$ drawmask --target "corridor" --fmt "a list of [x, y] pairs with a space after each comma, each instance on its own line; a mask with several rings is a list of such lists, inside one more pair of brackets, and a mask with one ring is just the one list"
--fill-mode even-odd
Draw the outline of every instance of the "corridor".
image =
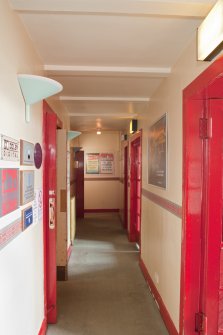
[[159, 313], [156, 305], [152, 297], [138, 265], [138, 261], [139, 255], [135, 245], [128, 242], [125, 231], [122, 228], [118, 216], [113, 214], [88, 214], [83, 221], [78, 222], [76, 238], [69, 264], [69, 280], [66, 282], [58, 282], [58, 324], [48, 326], [47, 335], [144, 335], [163, 335], [168, 334]]

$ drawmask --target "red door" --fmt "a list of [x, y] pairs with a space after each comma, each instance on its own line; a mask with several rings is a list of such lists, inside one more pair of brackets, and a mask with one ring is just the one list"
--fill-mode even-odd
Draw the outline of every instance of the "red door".
[[124, 149], [124, 228], [127, 229], [128, 225], [128, 147], [127, 145]]
[[84, 151], [77, 151], [75, 154], [75, 169], [76, 189], [75, 194], [76, 200], [76, 214], [77, 218], [84, 218]]
[[129, 241], [136, 242], [140, 244], [140, 239], [141, 217], [141, 137], [137, 137], [134, 141], [131, 142], [131, 170], [130, 177], [131, 175], [130, 186], [130, 222]]
[[199, 310], [202, 314], [205, 321], [203, 326], [204, 331], [199, 334], [206, 334], [210, 335], [223, 334], [223, 243], [222, 239], [223, 197], [223, 100], [209, 100], [205, 117], [208, 121], [209, 132], [208, 137], [204, 142], [204, 163], [203, 200], [202, 209], [203, 209], [201, 233], [201, 270], [200, 293]]
[[56, 138], [57, 120], [57, 116], [51, 109], [45, 101], [43, 103], [43, 116], [44, 138], [44, 169], [43, 174], [44, 186], [44, 242], [45, 248], [44, 252], [45, 266], [45, 312], [48, 323], [56, 323], [57, 317], [56, 292], [56, 217], [55, 213], [56, 207]]

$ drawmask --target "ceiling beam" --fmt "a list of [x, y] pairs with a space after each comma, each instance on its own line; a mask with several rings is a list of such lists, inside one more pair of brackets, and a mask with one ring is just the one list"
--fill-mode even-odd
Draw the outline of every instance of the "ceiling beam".
[[81, 101], [100, 102], [133, 102], [142, 103], [149, 102], [150, 100], [150, 98], [146, 97], [86, 97], [68, 96], [61, 96], [60, 95], [59, 100], [64, 101]]
[[67, 114], [69, 115], [67, 116], [76, 117], [98, 117], [102, 118], [123, 119], [130, 119], [138, 116], [137, 115], [136, 113], [109, 113], [105, 114], [99, 113], [85, 113], [71, 112]]
[[96, 66], [82, 66], [50, 65], [44, 65], [44, 69], [48, 75], [59, 76], [82, 76], [80, 75], [88, 76], [86, 75], [93, 76], [91, 75], [98, 76], [113, 76], [146, 77], [161, 77], [159, 78], [167, 77], [171, 72], [171, 67], [130, 67]]
[[212, 0], [208, 3], [202, 3], [195, 0], [191, 1], [184, 0], [182, 1], [167, 1], [162, 2], [162, 0], [157, 1], [151, 0], [118, 0], [110, 1], [96, 0], [92, 1], [88, 0], [78, 0], [74, 1], [66, 0], [56, 0], [52, 1], [42, 0], [9, 0], [13, 9], [20, 12], [39, 13], [66, 14], [101, 15], [105, 14], [110, 15], [153, 16], [170, 17], [199, 18], [203, 18], [208, 14], [214, 3]]

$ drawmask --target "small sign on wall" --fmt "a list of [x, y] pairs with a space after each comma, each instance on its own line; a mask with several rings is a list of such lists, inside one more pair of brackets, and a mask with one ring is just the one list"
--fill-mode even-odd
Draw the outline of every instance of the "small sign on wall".
[[33, 222], [33, 210], [32, 206], [25, 208], [22, 212], [22, 218], [23, 226], [23, 230], [24, 230], [30, 226]]
[[114, 174], [114, 155], [111, 153], [101, 153], [100, 156], [100, 173], [103, 174]]
[[20, 174], [20, 204], [23, 205], [34, 200], [34, 171], [29, 170], [27, 171], [21, 171]]
[[0, 135], [0, 158], [1, 160], [10, 161], [19, 161], [19, 141], [16, 140], [12, 138], [8, 137], [4, 135]]
[[22, 165], [26, 165], [30, 166], [34, 165], [34, 144], [23, 140], [20, 140], [20, 164]]
[[99, 153], [88, 153], [86, 158], [86, 173], [89, 174], [99, 174]]
[[19, 169], [9, 169], [1, 168], [0, 171], [0, 217], [5, 215], [15, 210], [19, 207]]

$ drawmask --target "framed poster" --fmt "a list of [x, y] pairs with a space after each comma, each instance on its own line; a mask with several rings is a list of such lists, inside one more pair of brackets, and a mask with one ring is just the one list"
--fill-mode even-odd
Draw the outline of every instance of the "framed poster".
[[32, 206], [25, 208], [22, 212], [22, 216], [23, 230], [24, 230], [30, 226], [33, 222], [33, 210]]
[[3, 168], [1, 168], [0, 171], [0, 217], [5, 215], [15, 210], [19, 207], [19, 169]]
[[89, 174], [99, 174], [99, 153], [88, 153], [86, 156], [86, 173]]
[[26, 165], [30, 166], [34, 165], [34, 144], [23, 140], [20, 140], [20, 164], [22, 165]]
[[100, 174], [114, 174], [114, 157], [113, 153], [101, 153], [100, 156]]
[[20, 204], [23, 205], [34, 200], [34, 171], [32, 170], [29, 170], [25, 171], [21, 171], [20, 174]]
[[10, 161], [19, 161], [19, 141], [15, 140], [15, 139], [8, 137], [4, 135], [0, 135], [0, 158], [1, 160]]
[[162, 188], [166, 190], [167, 184], [166, 180], [167, 178], [167, 116], [166, 114], [160, 118], [156, 123], [151, 126], [149, 131], [148, 148], [148, 183]]

